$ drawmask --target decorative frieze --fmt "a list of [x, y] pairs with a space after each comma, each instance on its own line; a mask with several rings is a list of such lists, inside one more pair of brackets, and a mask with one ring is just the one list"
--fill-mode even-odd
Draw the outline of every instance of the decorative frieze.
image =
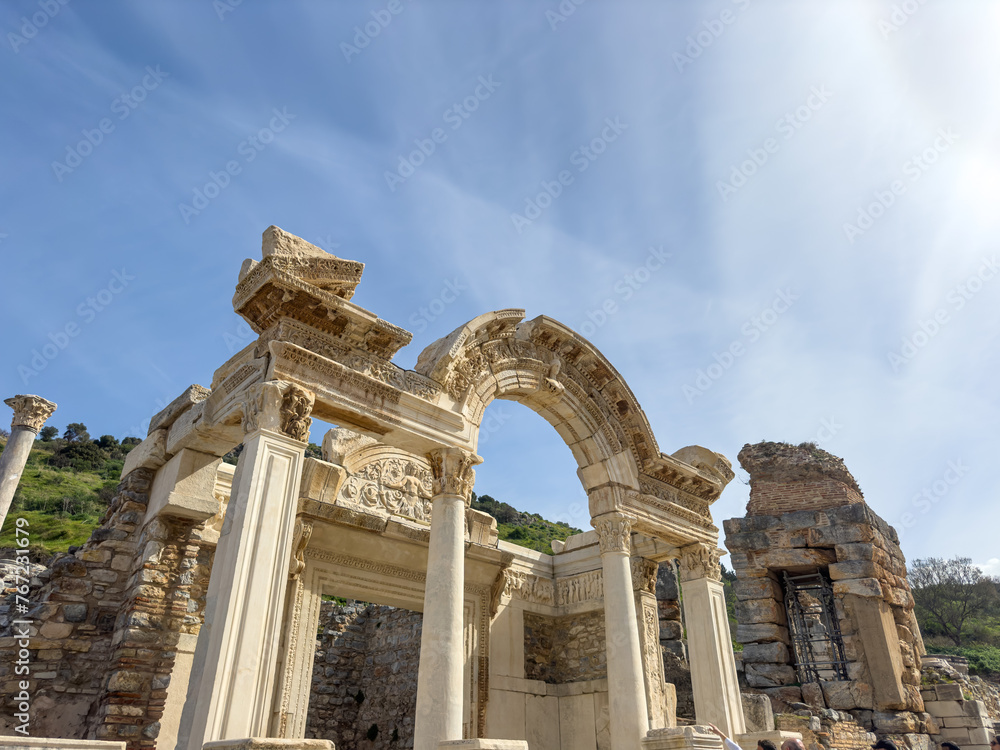
[[553, 580], [544, 578], [522, 571], [514, 571], [509, 569], [504, 571], [505, 581], [504, 596], [508, 598], [517, 598], [528, 602], [552, 606], [555, 602], [555, 594]]
[[431, 472], [415, 462], [401, 458], [386, 458], [376, 460], [365, 465], [347, 479], [341, 490], [340, 497], [351, 503], [370, 509], [380, 509], [390, 514], [404, 516], [423, 522], [430, 522], [433, 485]]
[[556, 580], [556, 604], [562, 606], [603, 599], [603, 572], [599, 569], [574, 576]]
[[658, 564], [650, 560], [640, 557], [632, 557], [630, 561], [631, 567], [633, 591], [645, 591], [655, 595], [658, 569]]

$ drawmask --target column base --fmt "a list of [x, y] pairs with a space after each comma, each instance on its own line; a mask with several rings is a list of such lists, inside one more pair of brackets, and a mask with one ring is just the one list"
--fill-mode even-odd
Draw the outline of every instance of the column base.
[[245, 738], [222, 740], [207, 742], [203, 745], [203, 750], [335, 750], [335, 745], [332, 741], [317, 739], [300, 739], [262, 738]]
[[722, 750], [723, 746], [722, 740], [706, 726], [688, 726], [650, 730], [640, 745], [642, 750]]
[[743, 750], [756, 750], [757, 744], [760, 740], [770, 740], [780, 749], [782, 743], [787, 740], [792, 739], [802, 740], [802, 733], [788, 731], [776, 730], [771, 731], [755, 732], [738, 735], [735, 740]]
[[529, 750], [528, 742], [521, 740], [497, 739], [486, 739], [481, 738], [476, 739], [445, 741], [441, 742], [438, 746], [439, 750]]

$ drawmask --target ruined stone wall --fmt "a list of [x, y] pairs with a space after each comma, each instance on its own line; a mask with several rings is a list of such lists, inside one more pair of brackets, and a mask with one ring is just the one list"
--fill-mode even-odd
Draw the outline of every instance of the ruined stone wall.
[[525, 612], [524, 617], [525, 661], [525, 678], [556, 684], [602, 679], [606, 678], [605, 627], [603, 611], [597, 611], [554, 618]]
[[[748, 517], [725, 521], [726, 542], [737, 579], [732, 586], [737, 598], [737, 641], [744, 644], [742, 656], [747, 684], [771, 696], [776, 711], [787, 710], [789, 704], [803, 702], [816, 708], [850, 711], [864, 728], [890, 732], [896, 725], [911, 727], [911, 733], [928, 730], [920, 688], [920, 654], [922, 646], [913, 611], [914, 605], [896, 532], [866, 505], [855, 482], [841, 460], [814, 447], [767, 443], [743, 448], [738, 458], [751, 475], [751, 496]], [[848, 679], [836, 679], [832, 672], [821, 682], [803, 682], [796, 670], [786, 611], [784, 575], [818, 572], [831, 580], [835, 622], [842, 636]]]
[[420, 613], [389, 607], [352, 602], [342, 605], [332, 602], [322, 602], [306, 734], [306, 738], [331, 739], [340, 750], [412, 747], [422, 618]]
[[[88, 714], [93, 714], [113, 656], [112, 635], [129, 586], [132, 564], [138, 549], [137, 530], [144, 515], [153, 472], [141, 468], [124, 477], [102, 523], [83, 547], [70, 554], [55, 555], [45, 584], [30, 593], [31, 607], [24, 617], [32, 622], [28, 642], [32, 703], [31, 735], [81, 739], [87, 735]], [[11, 700], [19, 677], [14, 673], [19, 647], [15, 634], [21, 629], [11, 623], [19, 617], [13, 597], [8, 597], [0, 609], [0, 674], [4, 696], [0, 712], [0, 733], [12, 735], [15, 722]]]
[[[877, 737], [853, 721], [849, 715], [826, 709], [820, 714], [810, 715], [803, 710], [803, 715], [779, 714], [774, 717], [777, 730], [801, 733], [804, 746], [809, 750], [869, 750]], [[921, 744], [918, 750], [931, 750], [931, 745]], [[898, 747], [909, 747], [914, 750], [913, 746], [899, 743]]]
[[[104, 518], [86, 543], [71, 554], [55, 555], [51, 568], [29, 595], [32, 606], [26, 617], [33, 622], [28, 643], [32, 702], [31, 735], [68, 739], [126, 740], [129, 750], [155, 747], [179, 637], [183, 633], [198, 633], [214, 547], [202, 538], [203, 529], [184, 522], [156, 520], [143, 526], [154, 471], [140, 467], [124, 477]], [[5, 695], [0, 712], [0, 734], [12, 734], [15, 722], [9, 696], [14, 695], [16, 654], [18, 649], [15, 602], [10, 596], [0, 609], [0, 674]]]

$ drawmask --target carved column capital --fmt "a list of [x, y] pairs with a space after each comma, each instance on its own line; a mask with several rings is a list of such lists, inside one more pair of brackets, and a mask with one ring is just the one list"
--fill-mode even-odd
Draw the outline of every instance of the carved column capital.
[[697, 543], [681, 548], [680, 565], [680, 581], [685, 582], [700, 579], [721, 580], [721, 571], [720, 567], [721, 551], [716, 546], [702, 543]]
[[475, 474], [474, 467], [482, 462], [482, 458], [475, 454], [459, 448], [440, 448], [427, 454], [431, 466], [433, 478], [433, 495], [453, 495], [463, 498], [467, 506], [471, 504], [471, 492], [475, 482]]
[[281, 381], [268, 381], [251, 386], [244, 395], [243, 404], [243, 429], [245, 435], [262, 429], [278, 432], [300, 442], [308, 442], [311, 420], [310, 416], [315, 398], [314, 394], [294, 384]]
[[19, 395], [6, 399], [4, 403], [13, 409], [14, 413], [11, 428], [21, 427], [38, 433], [48, 418], [57, 408], [56, 404], [38, 396], [30, 395]]
[[631, 552], [631, 535], [634, 519], [630, 516], [620, 513], [606, 513], [591, 520], [599, 536], [600, 550], [601, 554], [609, 552], [622, 552], [629, 556]]

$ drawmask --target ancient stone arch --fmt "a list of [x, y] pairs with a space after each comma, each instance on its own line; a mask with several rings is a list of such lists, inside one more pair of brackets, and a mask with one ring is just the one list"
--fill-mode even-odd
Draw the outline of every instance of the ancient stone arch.
[[[718, 533], [709, 509], [733, 475], [727, 459], [698, 445], [663, 454], [634, 395], [611, 364], [580, 335], [544, 315], [527, 321], [520, 309], [485, 313], [425, 349], [412, 371], [391, 362], [411, 334], [351, 302], [364, 264], [335, 257], [275, 227], [265, 230], [262, 259], [243, 263], [232, 304], [258, 337], [215, 371], [210, 388], [192, 386], [151, 420], [148, 438], [127, 456], [122, 486], [139, 488], [121, 502], [131, 515], [129, 584], [113, 641], [119, 650], [97, 712], [102, 738], [156, 737], [163, 750], [201, 750], [206, 742], [254, 737], [303, 738], [317, 619], [324, 592], [423, 611], [414, 736], [416, 750], [438, 750], [439, 742], [488, 737], [527, 740], [532, 750], [705, 746], [715, 741], [675, 730], [670, 687], [664, 682], [654, 590], [658, 563], [679, 559], [698, 722], [713, 722], [735, 737], [745, 729], [719, 569]], [[475, 453], [485, 408], [496, 398], [517, 400], [546, 418], [573, 452], [595, 529], [569, 538], [552, 557], [498, 541], [495, 520], [468, 507], [479, 457]], [[151, 584], [169, 591], [190, 585], [182, 556], [163, 559], [164, 544], [214, 551], [201, 626], [197, 601], [177, 625], [185, 631], [156, 665], [137, 670], [130, 654], [163, 636], [139, 614], [155, 607]], [[305, 457], [312, 417], [337, 425], [323, 440], [323, 459]], [[235, 473], [220, 459], [240, 443], [244, 446]]]

